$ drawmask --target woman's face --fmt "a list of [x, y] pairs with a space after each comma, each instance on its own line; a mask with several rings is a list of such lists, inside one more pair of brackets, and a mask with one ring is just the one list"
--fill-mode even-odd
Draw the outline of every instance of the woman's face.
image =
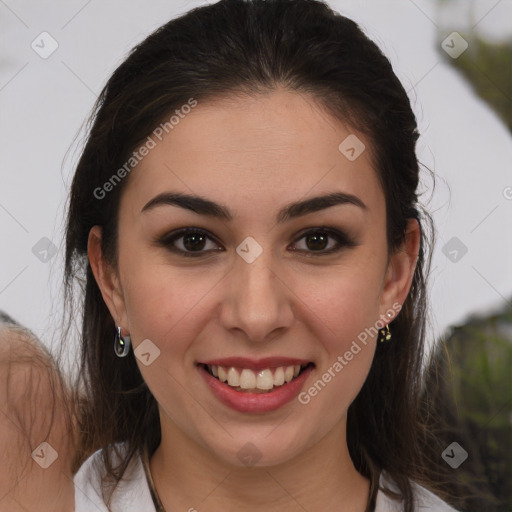
[[[162, 424], [185, 434], [187, 439], [227, 462], [241, 467], [248, 441], [255, 445], [261, 465], [281, 463], [305, 451], [337, 427], [343, 428], [348, 408], [360, 390], [368, 374], [376, 346], [375, 327], [398, 304], [404, 303], [416, 258], [403, 253], [388, 261], [384, 196], [370, 158], [370, 140], [321, 111], [311, 97], [280, 89], [264, 96], [200, 103], [150, 150], [129, 177], [120, 204], [117, 269], [99, 284], [116, 323], [130, 333], [142, 376], [159, 404]], [[236, 384], [236, 372], [250, 389], [258, 379], [263, 388], [277, 379], [272, 392], [247, 393], [209, 376], [202, 365], [221, 360]], [[312, 363], [297, 383], [277, 385], [286, 365]], [[180, 207], [169, 194], [184, 194], [204, 199], [200, 206]], [[328, 205], [310, 199], [337, 193], [349, 199]], [[202, 234], [184, 234], [172, 235], [183, 228], [200, 230]], [[252, 361], [226, 361], [236, 357]]]

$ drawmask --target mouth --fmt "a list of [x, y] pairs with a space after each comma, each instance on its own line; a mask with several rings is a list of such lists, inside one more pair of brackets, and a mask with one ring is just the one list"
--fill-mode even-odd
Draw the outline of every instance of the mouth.
[[313, 362], [307, 362], [300, 364], [285, 364], [278, 366], [255, 369], [238, 366], [229, 366], [225, 365], [200, 363], [197, 365], [203, 367], [206, 372], [212, 377], [225, 384], [234, 390], [241, 393], [262, 394], [270, 393], [281, 387], [286, 385], [300, 377], [305, 371], [315, 366]]

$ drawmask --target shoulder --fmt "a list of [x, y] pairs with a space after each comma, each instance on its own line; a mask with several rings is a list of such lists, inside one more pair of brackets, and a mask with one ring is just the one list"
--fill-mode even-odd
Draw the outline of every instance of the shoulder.
[[[75, 489], [75, 512], [138, 512], [142, 510], [149, 512], [155, 512], [154, 507], [142, 464], [140, 456], [132, 460], [119, 484], [113, 492], [109, 511], [103, 499], [103, 490], [102, 477], [105, 472], [102, 456], [102, 450], [98, 450], [86, 460], [75, 475], [73, 480]], [[123, 451], [125, 446], [119, 443], [118, 447]]]
[[[414, 508], [414, 512], [459, 512], [430, 491], [416, 483], [412, 482], [415, 503]], [[400, 502], [396, 501], [389, 497], [383, 492], [380, 489], [377, 495], [375, 512], [404, 512]], [[394, 482], [384, 470], [380, 476], [379, 486], [388, 488], [394, 491], [398, 492], [398, 488]]]

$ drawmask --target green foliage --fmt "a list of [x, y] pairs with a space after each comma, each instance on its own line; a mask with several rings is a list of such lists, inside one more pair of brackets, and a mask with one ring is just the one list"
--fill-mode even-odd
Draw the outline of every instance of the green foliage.
[[[467, 511], [492, 512], [512, 512], [512, 309], [509, 301], [507, 308], [501, 312], [486, 318], [472, 318], [464, 325], [453, 328], [451, 334], [439, 344], [428, 372], [425, 397], [432, 397], [436, 405], [437, 413], [449, 428], [444, 435], [447, 444], [456, 440], [468, 453], [468, 458], [456, 469], [459, 480], [474, 490], [474, 496], [467, 496]], [[451, 31], [457, 31], [468, 43], [468, 48], [456, 59], [451, 58], [438, 44], [440, 54], [447, 63], [459, 71], [472, 86], [476, 94], [485, 101], [512, 131], [512, 40], [498, 44], [485, 41], [474, 32], [468, 33], [457, 27], [445, 28], [439, 36], [441, 42]], [[438, 0], [441, 5], [448, 0]]]
[[[453, 328], [448, 338], [442, 342], [435, 354], [435, 359], [444, 387], [434, 391], [440, 414], [452, 428], [453, 436], [469, 454], [467, 460], [457, 469], [460, 482], [478, 482], [477, 490], [483, 501], [468, 501], [474, 505], [467, 509], [494, 512], [512, 512], [512, 308], [490, 317], [470, 320], [464, 325]], [[433, 373], [429, 381], [430, 390], [435, 388]], [[491, 502], [484, 499], [491, 497]]]
[[450, 58], [444, 51], [440, 50], [446, 60], [463, 74], [472, 85], [478, 95], [488, 103], [512, 131], [512, 40], [501, 44], [491, 43], [470, 34], [459, 32], [469, 45], [467, 50], [457, 59]]

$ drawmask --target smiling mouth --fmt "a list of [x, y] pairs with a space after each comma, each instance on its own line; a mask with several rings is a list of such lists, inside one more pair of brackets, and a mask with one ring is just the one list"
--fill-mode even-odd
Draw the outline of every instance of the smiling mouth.
[[268, 368], [257, 371], [245, 368], [228, 367], [217, 365], [213, 365], [201, 364], [202, 367], [213, 377], [237, 391], [249, 393], [269, 393], [280, 387], [285, 385], [294, 380], [301, 375], [306, 368], [315, 366], [313, 362], [301, 365], [295, 365], [281, 366], [274, 368]]

